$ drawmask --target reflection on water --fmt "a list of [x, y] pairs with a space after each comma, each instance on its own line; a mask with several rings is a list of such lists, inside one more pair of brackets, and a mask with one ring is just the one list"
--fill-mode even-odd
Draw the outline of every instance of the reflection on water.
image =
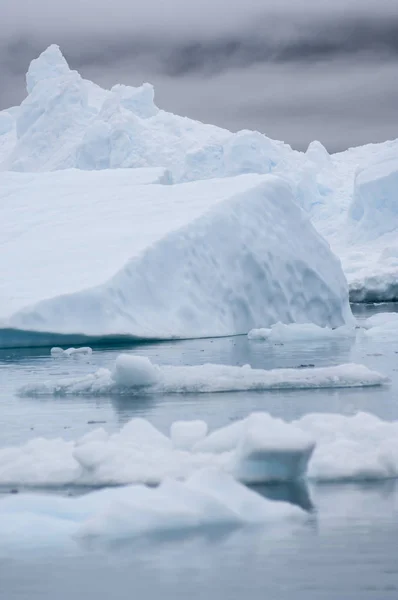
[[91, 550], [83, 547], [42, 549], [34, 552], [0, 554], [1, 597], [10, 600], [68, 600], [81, 597], [98, 600], [142, 598], [173, 600], [189, 597], [195, 600], [241, 599], [247, 596], [252, 600], [271, 598], [286, 600], [395, 600], [398, 596], [398, 565], [396, 559], [396, 539], [398, 534], [397, 489], [394, 483], [387, 482], [377, 485], [326, 485], [313, 487], [310, 492], [317, 510], [313, 520], [295, 528], [271, 527], [205, 531], [200, 535], [177, 539], [135, 540], [116, 546]]

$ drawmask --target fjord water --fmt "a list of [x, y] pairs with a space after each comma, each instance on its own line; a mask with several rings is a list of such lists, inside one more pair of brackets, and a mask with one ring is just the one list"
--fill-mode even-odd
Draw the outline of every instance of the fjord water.
[[[92, 356], [66, 359], [52, 359], [48, 348], [0, 351], [0, 408], [1, 414], [0, 447], [18, 445], [38, 436], [74, 439], [100, 425], [112, 432], [134, 416], [145, 417], [165, 433], [175, 419], [205, 419], [211, 428], [223, 425], [256, 410], [265, 411], [289, 421], [310, 412], [335, 412], [349, 415], [359, 411], [370, 412], [385, 420], [398, 420], [398, 339], [378, 339], [361, 336], [321, 341], [295, 341], [280, 345], [250, 341], [243, 337], [144, 344], [125, 348], [109, 347], [95, 348]], [[392, 480], [376, 483], [310, 485], [308, 490], [287, 486], [260, 487], [257, 491], [269, 497], [282, 498], [312, 510], [309, 522], [293, 530], [282, 525], [274, 528], [246, 529], [231, 532], [205, 531], [199, 536], [185, 536], [180, 539], [141, 540], [100, 552], [71, 543], [69, 547], [38, 545], [32, 540], [6, 548], [0, 544], [0, 598], [10, 600], [15, 598], [36, 600], [80, 598], [175, 598], [237, 599], [247, 596], [251, 598], [360, 599], [395, 599], [398, 595], [398, 571], [395, 542], [398, 531], [398, 485]], [[144, 396], [19, 398], [15, 392], [21, 384], [83, 374], [111, 365], [120, 351], [147, 356], [157, 364], [199, 364], [209, 362], [267, 368], [334, 365], [349, 362], [361, 363], [386, 375], [392, 380], [389, 386], [376, 388], [338, 389]], [[359, 321], [377, 311], [396, 310], [394, 306], [355, 308]]]

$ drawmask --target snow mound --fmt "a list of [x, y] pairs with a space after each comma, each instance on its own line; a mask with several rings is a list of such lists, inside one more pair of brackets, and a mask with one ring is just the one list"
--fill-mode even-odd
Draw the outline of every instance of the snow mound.
[[135, 485], [92, 492], [84, 496], [69, 498], [38, 494], [24, 494], [0, 499], [0, 524], [3, 545], [25, 543], [28, 535], [37, 544], [56, 540], [60, 542], [73, 538], [77, 541], [87, 540], [100, 543], [128, 540], [140, 537], [202, 533], [207, 529], [215, 527], [233, 528], [251, 525], [272, 527], [276, 522], [302, 523], [308, 518], [305, 512], [296, 506], [283, 502], [270, 501], [237, 482], [230, 476], [215, 469], [209, 468], [196, 472], [184, 482], [166, 479], [157, 488]]
[[[216, 336], [246, 333], [259, 321], [267, 327], [276, 322], [312, 322], [320, 326], [336, 327], [354, 322], [348, 302], [347, 285], [339, 263], [293, 199], [290, 184], [274, 176], [247, 175], [233, 178], [174, 185], [135, 185], [136, 177], [154, 177], [153, 171], [147, 174], [118, 170], [96, 173], [4, 174], [0, 207], [1, 237], [0, 270], [0, 319], [4, 322], [0, 335], [0, 346], [21, 345], [23, 338], [12, 339], [15, 331], [52, 334], [51, 345], [63, 345], [62, 335], [68, 335], [68, 344], [76, 344], [107, 336], [158, 339]], [[34, 344], [49, 343], [45, 336]]]
[[226, 365], [208, 364], [193, 366], [154, 366], [147, 357], [122, 354], [116, 359], [113, 371], [103, 368], [94, 373], [78, 378], [70, 378], [23, 385], [18, 392], [22, 396], [73, 395], [107, 395], [111, 394], [124, 395], [142, 394], [212, 393], [254, 390], [337, 388], [378, 386], [388, 382], [387, 378], [363, 365], [347, 364], [329, 367], [311, 368], [294, 368], [267, 370], [253, 369], [248, 365], [240, 367]]
[[49, 486], [114, 485], [136, 483], [156, 484], [168, 478], [185, 480], [204, 468], [216, 468], [245, 483], [263, 483], [309, 479], [317, 482], [374, 480], [398, 477], [398, 422], [385, 422], [370, 414], [360, 413], [353, 416], [334, 414], [309, 414], [288, 424], [265, 413], [253, 413], [244, 419], [218, 429], [199, 439], [205, 432], [205, 425], [197, 422], [172, 427], [172, 438], [165, 435], [143, 419], [134, 419], [123, 426], [119, 432], [111, 434], [102, 429], [94, 430], [74, 442], [57, 439], [35, 438], [20, 447], [0, 448], [0, 485], [13, 487], [24, 486]]
[[299, 323], [284, 324], [279, 322], [271, 326], [271, 328], [260, 328], [249, 331], [248, 338], [252, 340], [267, 340], [275, 343], [279, 343], [304, 340], [305, 341], [332, 340], [340, 338], [355, 336], [355, 329], [352, 327], [342, 326], [335, 329], [328, 327], [320, 327], [311, 323], [297, 324]]

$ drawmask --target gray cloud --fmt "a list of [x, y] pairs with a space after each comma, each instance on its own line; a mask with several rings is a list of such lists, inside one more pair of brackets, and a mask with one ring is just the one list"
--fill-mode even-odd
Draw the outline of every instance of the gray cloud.
[[224, 126], [234, 130], [241, 128], [258, 129], [301, 148], [317, 137], [332, 150], [357, 144], [397, 137], [396, 112], [398, 53], [398, 6], [389, 0], [335, 0], [332, 4], [327, 0], [204, 0], [194, 3], [184, 0], [147, 0], [143, 3], [120, 0], [102, 4], [95, 0], [60, 2], [17, 0], [11, 6], [8, 0], [0, 0], [0, 10], [4, 18], [0, 26], [0, 107], [8, 106], [23, 99], [24, 73], [30, 61], [50, 43], [59, 43], [72, 68], [106, 86], [119, 82], [135, 85], [147, 80], [155, 84], [158, 104], [163, 108]]

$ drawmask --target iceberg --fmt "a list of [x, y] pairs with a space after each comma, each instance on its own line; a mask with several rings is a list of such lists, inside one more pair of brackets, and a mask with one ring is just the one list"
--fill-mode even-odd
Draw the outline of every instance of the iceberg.
[[63, 345], [63, 336], [68, 336], [67, 343], [74, 344], [104, 337], [146, 339], [191, 338], [245, 334], [258, 323], [268, 326], [276, 322], [311, 322], [321, 326], [337, 327], [354, 322], [348, 300], [347, 285], [339, 262], [295, 202], [288, 182], [272, 175], [250, 175], [172, 185], [150, 182], [163, 177], [165, 172], [129, 170], [95, 172], [64, 171], [42, 174], [3, 173], [0, 195], [0, 244], [0, 346], [27, 345]]
[[[159, 168], [163, 170], [163, 183], [178, 183], [208, 180], [216, 187], [220, 178], [229, 179], [232, 191], [236, 187], [234, 178], [244, 174], [273, 174], [287, 182], [291, 190], [291, 199], [305, 211], [320, 234], [325, 238], [341, 261], [349, 285], [351, 301], [392, 301], [398, 298], [398, 266], [396, 187], [398, 179], [397, 140], [369, 145], [330, 155], [319, 141], [312, 142], [305, 153], [295, 151], [289, 146], [257, 132], [243, 131], [235, 133], [160, 110], [156, 105], [153, 86], [147, 83], [137, 87], [118, 85], [106, 90], [83, 78], [69, 67], [59, 48], [53, 44], [31, 63], [26, 77], [27, 96], [21, 105], [0, 112], [0, 169], [2, 176], [3, 197], [9, 193], [10, 172], [30, 177], [33, 187], [29, 193], [42, 186], [44, 191], [53, 182], [53, 190], [58, 189], [58, 180], [49, 178], [50, 172], [65, 171], [65, 180], [77, 181], [76, 170], [95, 172], [115, 171]], [[15, 201], [15, 187], [21, 188], [21, 196], [28, 192], [21, 180], [12, 184]], [[308, 316], [298, 322], [311, 322], [324, 327], [331, 323], [314, 321]], [[103, 180], [94, 176], [92, 189], [101, 187]], [[259, 321], [250, 327], [269, 326], [266, 321]], [[130, 258], [121, 253], [124, 263], [116, 265], [119, 270]], [[6, 232], [16, 239], [20, 231]], [[33, 173], [41, 174], [34, 185]], [[59, 191], [61, 198], [65, 193], [60, 185]], [[325, 264], [324, 275], [327, 279], [328, 268]], [[185, 188], [194, 196], [193, 188]], [[37, 210], [44, 216], [43, 206]], [[302, 239], [308, 234], [303, 230]]]
[[349, 285], [351, 302], [389, 302], [398, 300], [398, 222], [397, 218], [398, 212], [397, 196], [398, 176], [397, 145], [396, 141], [353, 149], [332, 157], [331, 168], [323, 171], [329, 185], [329, 194], [321, 203], [312, 210], [311, 216], [314, 226], [329, 242], [333, 251], [340, 257]]
[[271, 326], [271, 328], [260, 328], [251, 330], [248, 334], [248, 339], [253, 340], [266, 340], [273, 343], [281, 343], [299, 341], [315, 342], [319, 340], [334, 340], [340, 338], [355, 337], [355, 327], [343, 326], [333, 329], [329, 327], [320, 327], [312, 323], [305, 323], [301, 324], [297, 323], [285, 324], [279, 322]]
[[328, 367], [308, 368], [291, 368], [267, 370], [253, 369], [250, 365], [238, 366], [211, 364], [188, 366], [156, 366], [145, 356], [122, 354], [117, 357], [112, 370], [102, 368], [93, 373], [76, 378], [66, 378], [44, 382], [26, 384], [19, 389], [20, 396], [77, 395], [114, 395], [159, 394], [216, 393], [255, 390], [340, 388], [353, 387], [366, 387], [379, 386], [388, 382], [388, 378], [375, 371], [370, 370], [365, 366], [352, 363]]

